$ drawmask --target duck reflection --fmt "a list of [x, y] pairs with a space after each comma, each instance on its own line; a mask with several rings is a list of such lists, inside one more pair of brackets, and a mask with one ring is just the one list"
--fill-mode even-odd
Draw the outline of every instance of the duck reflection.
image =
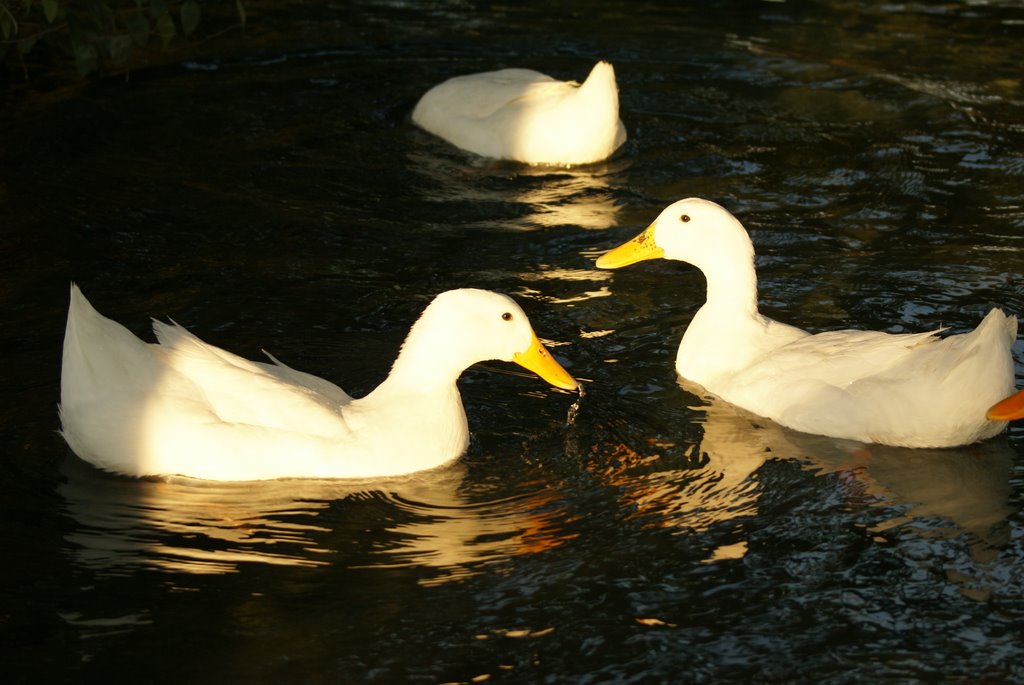
[[[57, 489], [65, 502], [65, 511], [78, 525], [66, 535], [74, 559], [83, 566], [109, 574], [125, 574], [142, 567], [194, 573], [221, 573], [234, 571], [244, 562], [306, 566], [321, 564], [311, 535], [320, 529], [315, 522], [317, 512], [327, 506], [326, 501], [307, 500], [294, 491], [285, 494], [286, 481], [269, 481], [257, 485], [168, 479], [132, 479], [108, 475], [69, 455], [60, 465], [64, 479]], [[301, 487], [315, 487], [315, 480]]]
[[655, 425], [642, 425], [638, 416], [609, 421], [603, 428], [608, 434], [592, 449], [600, 454], [600, 461], [592, 460], [587, 467], [605, 483], [615, 487], [629, 520], [645, 528], [669, 529], [679, 534], [700, 535], [713, 531], [707, 538], [712, 544], [705, 561], [742, 557], [747, 551], [740, 520], [757, 515], [757, 503], [761, 487], [754, 474], [769, 455], [758, 433], [751, 433], [750, 425], [725, 402], [697, 408], [701, 415], [693, 419], [692, 408], [685, 410], [685, 415], [669, 416], [666, 422], [676, 427], [682, 423], [694, 428], [691, 434], [669, 433]]
[[557, 494], [546, 489], [495, 502], [471, 502], [461, 491], [466, 469], [461, 464], [400, 479], [361, 482], [347, 481], [286, 480], [242, 483], [197, 481], [189, 479], [129, 479], [102, 473], [70, 455], [62, 463], [63, 483], [58, 487], [67, 513], [76, 524], [65, 537], [74, 562], [103, 576], [128, 575], [143, 569], [192, 574], [236, 573], [250, 563], [304, 567], [336, 565], [353, 568], [414, 568], [420, 583], [434, 584], [462, 578], [518, 555], [536, 553], [559, 545], [572, 536], [562, 530], [566, 522]]
[[421, 580], [421, 584], [434, 585], [475, 574], [483, 567], [501, 563], [513, 557], [547, 551], [558, 547], [577, 536], [564, 528], [571, 521], [559, 504], [560, 496], [551, 490], [540, 490], [523, 496], [480, 504], [452, 502], [444, 506], [406, 503], [409, 509], [419, 514], [415, 521], [399, 523], [388, 530], [397, 542], [384, 557], [375, 561], [377, 566], [428, 566], [439, 572]]
[[[1010, 481], [1015, 453], [1005, 440], [999, 438], [957, 449], [911, 449], [869, 445], [792, 431], [707, 394], [702, 388], [679, 378], [683, 390], [704, 399], [705, 405], [690, 408], [699, 414], [691, 423], [699, 429], [692, 437], [680, 437], [681, 445], [670, 439], [633, 437], [628, 445], [613, 439], [600, 473], [603, 481], [619, 488], [621, 500], [633, 512], [631, 517], [646, 526], [669, 527], [690, 535], [712, 530], [727, 531], [706, 561], [740, 557], [747, 551], [741, 518], [757, 515], [761, 487], [756, 473], [768, 459], [796, 459], [820, 475], [838, 474], [856, 483], [857, 501], [892, 505], [893, 517], [876, 527], [877, 532], [914, 521], [916, 530], [929, 537], [968, 534], [972, 556], [981, 563], [991, 559], [1008, 540]], [[663, 459], [675, 450], [682, 458]]]
[[[859, 486], [861, 498], [900, 507], [903, 513], [881, 525], [879, 531], [914, 520], [940, 519], [946, 524], [930, 525], [923, 529], [925, 534], [946, 535], [969, 534], [975, 559], [983, 561], [995, 554], [996, 548], [1008, 542], [1006, 520], [1013, 510], [1009, 505], [1011, 471], [1015, 452], [1004, 440], [999, 438], [955, 449], [912, 449], [865, 444], [802, 433], [785, 428], [704, 393], [707, 402], [704, 439], [700, 449], [717, 456], [716, 461], [722, 464], [742, 464], [738, 472], [750, 473], [759, 467], [758, 458], [796, 458], [821, 474], [838, 474], [855, 479]], [[694, 393], [704, 392], [699, 386], [680, 380], [684, 389]]]
[[441, 203], [451, 209], [450, 215], [478, 218], [489, 227], [500, 226], [515, 230], [568, 226], [594, 230], [606, 229], [616, 225], [620, 206], [613, 189], [618, 176], [629, 163], [623, 159], [581, 167], [526, 166], [480, 159], [469, 165], [460, 157], [451, 158], [449, 154], [439, 155], [414, 149], [408, 153], [410, 167], [427, 182], [419, 185], [421, 195], [428, 201]]
[[520, 191], [515, 200], [530, 207], [530, 212], [524, 219], [534, 225], [542, 227], [571, 226], [593, 230], [606, 229], [616, 225], [620, 206], [611, 191], [607, 176], [590, 169], [566, 169], [556, 171], [532, 168], [520, 171], [520, 176], [536, 181], [533, 185]]
[[996, 556], [999, 548], [1008, 543], [1010, 530], [1006, 520], [1014, 511], [1009, 502], [1011, 491], [1010, 481], [1015, 453], [1004, 438], [998, 437], [980, 443], [952, 449], [910, 449], [871, 445], [828, 445], [830, 439], [797, 434], [793, 442], [812, 468], [820, 469], [822, 473], [841, 473], [850, 475], [863, 485], [866, 494], [887, 504], [903, 506], [902, 512], [877, 527], [878, 532], [912, 522], [917, 522], [916, 530], [925, 536], [952, 537], [968, 533], [971, 552], [976, 561], [986, 563]]
[[[893, 505], [902, 513], [878, 526], [878, 532], [912, 521], [936, 521], [921, 529], [925, 535], [948, 535], [969, 534], [975, 559], [983, 561], [995, 554], [996, 548], [1008, 542], [1006, 520], [1013, 510], [1009, 505], [1011, 472], [1015, 453], [1004, 439], [998, 438], [956, 449], [914, 449], [865, 444], [792, 431], [715, 398], [705, 397], [709, 401], [702, 449], [720, 453], [720, 463], [743, 462], [744, 469], [757, 468], [757, 458], [795, 458], [820, 475], [837, 474], [856, 480], [860, 500]], [[728, 427], [722, 429], [714, 425], [720, 423]], [[709, 434], [715, 439], [708, 443]]]

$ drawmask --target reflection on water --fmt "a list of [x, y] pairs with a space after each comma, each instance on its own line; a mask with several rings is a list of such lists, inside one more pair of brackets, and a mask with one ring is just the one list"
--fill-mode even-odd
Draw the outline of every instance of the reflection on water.
[[314, 545], [311, 535], [320, 528], [314, 522], [317, 514], [328, 502], [304, 499], [301, 494], [288, 490], [288, 483], [276, 480], [254, 487], [243, 484], [177, 480], [133, 479], [104, 475], [70, 454], [61, 464], [64, 481], [59, 488], [68, 514], [79, 524], [65, 536], [76, 561], [84, 567], [110, 574], [130, 574], [142, 566], [191, 573], [223, 573], [237, 571], [240, 565], [249, 562], [291, 565], [318, 565], [315, 555], [325, 552]]
[[562, 529], [570, 521], [558, 505], [559, 499], [554, 492], [540, 491], [529, 495], [484, 504], [452, 503], [445, 507], [404, 502], [409, 511], [420, 516], [415, 522], [402, 522], [388, 529], [400, 542], [369, 567], [428, 566], [440, 572], [422, 583], [429, 585], [464, 578], [479, 572], [484, 565], [499, 564], [515, 556], [538, 553], [557, 548], [577, 535]]
[[[537, 283], [547, 281], [557, 281], [563, 284], [570, 284], [582, 286], [593, 286], [595, 281], [611, 280], [607, 272], [597, 273], [588, 269], [569, 269], [553, 267], [540, 269], [535, 273], [523, 276], [523, 280], [527, 283]], [[611, 296], [612, 292], [608, 285], [603, 284], [595, 289], [589, 290], [581, 290], [577, 288], [563, 296], [550, 296], [544, 297], [541, 291], [529, 286], [523, 286], [519, 291], [521, 295], [537, 298], [545, 299], [553, 305], [566, 305], [570, 306], [592, 299]]]
[[[309, 567], [333, 564], [354, 568], [424, 567], [431, 570], [424, 581], [433, 584], [467, 576], [512, 557], [555, 548], [574, 535], [562, 531], [568, 521], [553, 491], [542, 489], [501, 501], [471, 502], [460, 491], [466, 468], [457, 465], [400, 479], [368, 481], [285, 480], [244, 483], [225, 483], [180, 479], [128, 479], [101, 473], [69, 454], [62, 464], [63, 483], [58, 487], [67, 511], [77, 525], [64, 537], [77, 564], [106, 576], [129, 575], [145, 567], [173, 573], [218, 574], [237, 572], [248, 563]], [[363, 520], [360, 505], [371, 502], [375, 511], [371, 520]], [[363, 543], [340, 534], [361, 529], [367, 531]]]
[[[706, 422], [701, 422], [705, 430], [704, 437], [698, 444], [687, 446], [651, 437], [642, 446], [614, 445], [611, 455], [618, 466], [604, 474], [605, 482], [619, 487], [624, 504], [634, 511], [633, 516], [648, 526], [671, 527], [682, 533], [694, 533], [706, 530], [711, 526], [740, 516], [756, 514], [757, 483], [749, 478], [764, 461], [764, 452], [748, 449], [733, 423], [712, 419], [710, 412]], [[668, 462], [679, 468], [666, 468]]]
[[[5, 367], [3, 503], [9, 541], [0, 626], [13, 641], [15, 679], [59, 661], [57, 681], [124, 680], [145, 671], [166, 682], [440, 682], [511, 678], [517, 682], [948, 681], [1024, 682], [1018, 626], [1024, 614], [1021, 433], [959, 450], [912, 453], [796, 434], [675, 385], [670, 359], [704, 293], [704, 281], [688, 267], [658, 262], [611, 276], [592, 268], [596, 253], [634, 234], [667, 203], [693, 194], [721, 201], [743, 218], [755, 242], [765, 313], [810, 329], [961, 330], [974, 326], [990, 304], [1019, 310], [1024, 225], [1020, 51], [1024, 19], [1019, 3], [956, 0], [940, 3], [631, 3], [602, 0], [546, 4], [408, 3], [362, 0], [306, 11], [293, 2], [274, 15], [281, 32], [297, 26], [298, 51], [271, 44], [253, 58], [211, 60], [218, 70], [168, 67], [92, 84], [80, 96], [18, 112], [1, 108], [0, 177], [1, 249]], [[127, 306], [126, 319], [172, 310], [236, 350], [274, 349], [303, 367], [372, 388], [425, 297], [467, 284], [522, 295], [579, 375], [593, 378], [570, 426], [535, 405], [541, 391], [466, 375], [477, 445], [459, 469], [403, 483], [232, 486], [119, 479], [72, 460], [55, 472], [66, 447], [53, 434], [67, 282], [74, 278]], [[630, 142], [609, 162], [580, 169], [534, 168], [474, 158], [414, 128], [407, 115], [424, 89], [448, 76], [522, 63], [548, 73], [572, 74], [597, 55], [615, 61]]]
[[[546, 166], [525, 166], [477, 157], [464, 152], [438, 148], [445, 143], [432, 139], [424, 142], [432, 147], [427, 152], [418, 147], [409, 149], [406, 154], [410, 168], [421, 177], [422, 182], [417, 189], [425, 201], [447, 206], [456, 205], [468, 210], [459, 213], [460, 218], [480, 214], [488, 227], [497, 226], [516, 231], [561, 226], [594, 230], [615, 227], [621, 204], [612, 188], [628, 167], [629, 159], [617, 158], [599, 164], [565, 168]], [[503, 215], [507, 218], [495, 220]]]
[[877, 534], [909, 524], [922, 536], [947, 538], [967, 534], [972, 555], [980, 564], [992, 559], [1009, 540], [1007, 520], [1014, 511], [1009, 502], [1014, 450], [1001, 438], [957, 450], [913, 450], [857, 443], [795, 432], [709, 395], [701, 388], [680, 378], [679, 384], [685, 392], [703, 398], [703, 404], [691, 408], [691, 417], [676, 416], [699, 429], [691, 438], [684, 433], [672, 439], [657, 429], [634, 420], [627, 425], [614, 421], [604, 428], [591, 452], [599, 456], [586, 466], [604, 485], [613, 487], [629, 518], [643, 527], [670, 529], [680, 535], [696, 535], [710, 530], [729, 531], [703, 561], [741, 558], [747, 551], [744, 522], [757, 518], [763, 489], [757, 474], [768, 460], [796, 460], [819, 476], [837, 476], [849, 509], [874, 505], [889, 516], [874, 528]]
[[620, 203], [612, 193], [609, 178], [610, 171], [620, 175], [625, 169], [628, 163], [612, 161], [610, 170], [607, 164], [554, 171], [540, 167], [529, 168], [519, 174], [527, 186], [515, 197], [518, 201], [530, 207], [532, 211], [524, 219], [529, 223], [541, 227], [571, 226], [591, 230], [606, 229], [617, 225]]
[[693, 394], [703, 394], [708, 405], [702, 408], [704, 433], [699, 448], [711, 468], [725, 473], [721, 482], [735, 485], [747, 479], [769, 458], [800, 460], [821, 475], [837, 473], [855, 480], [858, 500], [893, 505], [901, 512], [879, 528], [879, 532], [911, 521], [933, 521], [920, 524], [924, 535], [947, 535], [970, 534], [974, 555], [983, 561], [992, 558], [1000, 546], [1008, 541], [1007, 519], [1013, 512], [1008, 500], [1011, 490], [1009, 484], [1015, 454], [1003, 438], [999, 438], [958, 449], [908, 449], [857, 443], [792, 431], [704, 393], [700, 387], [680, 379], [680, 386]]
[[[630, 405], [592, 408], [604, 415], [589, 438], [584, 468], [604, 486], [612, 489], [626, 520], [640, 529], [663, 530], [679, 536], [699, 536], [710, 531], [716, 532], [706, 538], [712, 542], [702, 561], [709, 562], [742, 557], [746, 551], [742, 520], [757, 515], [757, 501], [761, 487], [754, 474], [765, 461], [766, 453], [749, 435], [749, 426], [712, 407], [700, 408], [707, 415], [696, 418], [691, 410], [676, 413], [668, 420], [678, 422], [676, 431], [640, 414], [630, 414], [632, 398], [627, 398]], [[656, 403], [664, 396], [661, 388], [652, 387], [637, 390], [646, 403]], [[571, 446], [569, 451], [578, 451], [579, 447]]]
[[824, 473], [840, 472], [849, 474], [865, 487], [866, 492], [889, 504], [905, 505], [904, 510], [876, 529], [881, 531], [913, 522], [923, 536], [954, 537], [964, 533], [969, 534], [972, 554], [980, 562], [989, 562], [1010, 539], [1006, 521], [1014, 511], [1009, 502], [1015, 453], [1003, 437], [961, 448], [940, 450], [928, 449], [913, 450], [874, 445], [838, 449], [821, 444], [825, 440], [798, 434], [792, 442], [800, 447], [811, 465]]

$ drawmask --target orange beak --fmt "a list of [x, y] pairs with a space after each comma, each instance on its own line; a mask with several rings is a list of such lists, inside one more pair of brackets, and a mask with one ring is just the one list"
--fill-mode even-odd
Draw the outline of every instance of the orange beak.
[[654, 239], [655, 224], [653, 222], [647, 229], [629, 241], [607, 252], [597, 259], [596, 264], [598, 268], [614, 269], [632, 264], [639, 261], [664, 257], [664, 250], [657, 246]]
[[533, 372], [552, 385], [567, 390], [576, 390], [578, 386], [577, 381], [567, 372], [558, 363], [534, 334], [530, 345], [527, 350], [513, 355], [513, 361], [523, 367]]
[[1017, 419], [1024, 418], [1024, 389], [1001, 401], [989, 408], [986, 414], [986, 418], [992, 420], [1008, 421]]

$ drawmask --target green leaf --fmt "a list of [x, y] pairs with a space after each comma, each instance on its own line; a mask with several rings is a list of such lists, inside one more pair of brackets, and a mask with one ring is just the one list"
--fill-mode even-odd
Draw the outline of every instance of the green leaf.
[[132, 38], [128, 35], [122, 34], [110, 37], [106, 42], [106, 48], [111, 60], [115, 64], [122, 64], [126, 62], [130, 56], [132, 51]]
[[59, 7], [57, 0], [42, 0], [42, 5], [45, 17], [48, 23], [52, 24], [58, 15]]
[[15, 25], [8, 12], [0, 13], [0, 32], [5, 40], [9, 40], [15, 31]]
[[201, 12], [199, 4], [193, 0], [187, 0], [182, 5], [180, 11], [180, 19], [183, 32], [185, 36], [190, 36], [194, 32], [198, 25], [200, 20]]
[[238, 15], [240, 19], [243, 30], [245, 29], [247, 17], [246, 11], [242, 0], [236, 0], [236, 8]]
[[115, 27], [115, 18], [114, 11], [107, 5], [102, 2], [96, 1], [87, 3], [90, 7], [90, 11], [95, 21], [95, 25], [101, 32], [112, 33]]
[[92, 43], [77, 42], [73, 44], [73, 49], [76, 66], [80, 74], [84, 76], [95, 70], [98, 64], [98, 54], [96, 48]]
[[168, 14], [168, 8], [164, 0], [150, 0], [149, 4], [150, 14], [153, 19], [158, 19], [164, 15]]
[[123, 19], [124, 24], [132, 40], [136, 46], [144, 46], [149, 41], [150, 33], [150, 23], [142, 13], [132, 13], [124, 16]]
[[29, 36], [16, 42], [19, 54], [26, 55], [31, 51], [36, 44], [38, 39], [37, 36]]
[[169, 13], [165, 13], [158, 18], [156, 25], [156, 33], [160, 36], [164, 49], [168, 46], [170, 42], [176, 35], [176, 29], [173, 21]]

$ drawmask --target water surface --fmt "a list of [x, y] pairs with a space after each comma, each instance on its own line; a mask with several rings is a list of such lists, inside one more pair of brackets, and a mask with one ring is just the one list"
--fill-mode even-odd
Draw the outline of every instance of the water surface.
[[[809, 329], [968, 330], [994, 305], [1019, 314], [1024, 240], [1024, 100], [1019, 65], [1024, 13], [1015, 2], [891, 3], [866, 9], [859, 3], [564, 3], [536, 6], [366, 2], [336, 8], [282, 10], [248, 53], [210, 54], [89, 86], [73, 99], [29, 101], [0, 112], [0, 295], [3, 350], [0, 479], [5, 555], [0, 613], [5, 669], [18, 682], [145, 678], [161, 682], [707, 682], [1024, 681], [1024, 433], [1014, 430], [982, 445], [938, 451], [879, 448], [795, 433], [706, 397], [674, 375], [677, 340], [704, 297], [701, 275], [682, 263], [650, 262], [612, 273], [593, 269], [595, 255], [641, 230], [668, 203], [691, 194], [723, 202], [747, 225], [756, 244], [763, 312]], [[99, 310], [146, 337], [149, 317], [172, 317], [214, 344], [256, 359], [263, 350], [362, 395], [383, 378], [412, 320], [435, 293], [453, 287], [485, 287], [513, 294], [564, 365], [587, 384], [582, 400], [497, 363], [471, 368], [460, 383], [474, 436], [470, 451], [452, 468], [395, 481], [229, 484], [123, 479], [99, 472], [70, 454], [56, 432], [60, 350], [69, 281], [78, 281]], [[425, 88], [453, 75], [508, 66], [529, 66], [562, 78], [583, 78], [598, 57], [615, 63], [630, 141], [606, 163], [573, 169], [525, 167], [466, 155], [411, 126], [408, 113]]]

